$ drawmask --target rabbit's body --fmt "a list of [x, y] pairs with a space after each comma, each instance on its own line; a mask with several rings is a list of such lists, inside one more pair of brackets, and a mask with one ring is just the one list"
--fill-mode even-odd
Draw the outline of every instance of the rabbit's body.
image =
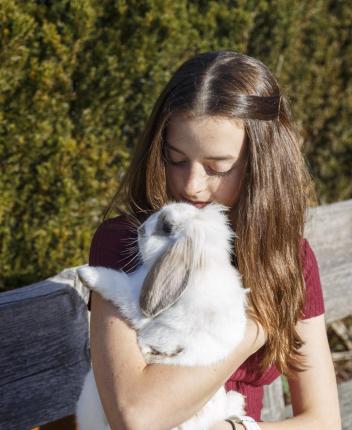
[[[175, 264], [174, 271], [161, 279], [162, 287], [179, 283], [181, 287], [170, 299], [164, 300], [165, 290], [158, 291], [146, 289], [146, 282], [153, 270], [146, 258], [144, 264], [137, 270], [129, 275], [123, 272], [101, 267], [86, 267], [79, 270], [79, 275], [83, 283], [117, 306], [121, 314], [137, 332], [138, 343], [146, 363], [158, 363], [188, 366], [207, 366], [224, 359], [243, 338], [246, 323], [245, 308], [245, 292], [241, 285], [239, 274], [231, 265], [228, 256], [228, 248], [224, 246], [224, 250], [220, 249], [211, 254], [212, 258], [206, 258], [206, 253], [200, 251], [199, 259], [195, 261], [194, 256], [200, 250], [192, 249], [192, 270], [178, 273], [183, 262], [187, 261], [187, 255], [182, 254], [180, 264]], [[205, 430], [218, 420], [224, 419], [231, 415], [242, 415], [244, 411], [244, 396], [235, 392], [226, 393], [223, 386], [196, 415], [177, 428], [181, 430]], [[105, 418], [91, 369], [86, 378], [77, 407], [77, 416], [81, 430], [110, 429]], [[165, 207], [174, 209], [181, 206], [195, 215], [194, 211], [203, 211], [184, 204], [173, 204]], [[227, 233], [227, 246], [230, 233], [228, 229], [217, 231], [212, 233]], [[224, 223], [225, 217], [221, 214], [215, 221]], [[167, 248], [159, 243], [159, 247], [167, 254]], [[87, 419], [86, 414], [92, 415], [96, 411], [95, 417]], [[151, 231], [158, 231], [155, 222]], [[156, 276], [160, 276], [161, 270], [158, 266]], [[212, 205], [220, 215], [218, 205]], [[159, 281], [153, 278], [153, 285]], [[156, 257], [150, 263], [154, 262], [154, 270]], [[139, 245], [144, 248], [140, 240]], [[159, 297], [154, 304], [155, 297]]]

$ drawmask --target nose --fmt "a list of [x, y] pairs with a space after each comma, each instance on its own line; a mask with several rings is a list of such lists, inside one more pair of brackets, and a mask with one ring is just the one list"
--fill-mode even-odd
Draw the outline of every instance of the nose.
[[186, 196], [193, 197], [197, 196], [198, 194], [202, 194], [206, 187], [206, 177], [204, 169], [201, 165], [192, 164], [189, 169], [185, 176], [184, 183], [184, 191]]

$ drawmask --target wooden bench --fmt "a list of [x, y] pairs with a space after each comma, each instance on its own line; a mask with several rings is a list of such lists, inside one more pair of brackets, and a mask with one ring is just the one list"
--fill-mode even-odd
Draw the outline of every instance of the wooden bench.
[[[305, 236], [309, 241], [316, 255], [318, 262], [324, 297], [326, 323], [328, 324], [352, 314], [352, 200], [330, 204], [311, 209], [306, 227]], [[293, 415], [291, 406], [285, 407], [284, 402], [282, 378], [278, 378], [271, 384], [265, 387], [264, 407], [262, 411], [262, 420], [267, 421], [276, 421]], [[352, 379], [338, 385], [339, 399], [343, 426], [343, 430], [352, 430]]]
[[[86, 306], [88, 298], [88, 292], [77, 279], [75, 268], [65, 270], [56, 276], [35, 284], [0, 294], [0, 430], [8, 430], [29, 429], [61, 418], [73, 414], [81, 389], [84, 377], [90, 367], [89, 352], [89, 317]], [[316, 254], [320, 268], [325, 302], [327, 323], [352, 315], [352, 200], [343, 202], [314, 208], [310, 212], [311, 220], [307, 228], [306, 234]], [[285, 407], [283, 397], [282, 381], [279, 377], [275, 382], [265, 388], [265, 395], [262, 419], [276, 421], [292, 414], [289, 407]], [[350, 401], [352, 397], [352, 380], [339, 385], [339, 395], [344, 430], [350, 430], [352, 426], [352, 413]]]

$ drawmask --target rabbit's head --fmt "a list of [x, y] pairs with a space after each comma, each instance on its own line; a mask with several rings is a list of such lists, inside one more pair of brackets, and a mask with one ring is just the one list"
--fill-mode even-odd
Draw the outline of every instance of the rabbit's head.
[[160, 210], [149, 217], [138, 229], [138, 244], [143, 264], [147, 266], [149, 270], [145, 278], [140, 298], [140, 307], [145, 316], [153, 317], [172, 305], [181, 295], [185, 290], [192, 273], [197, 270], [205, 271], [207, 264], [218, 262], [223, 264], [230, 261], [231, 244], [234, 234], [229, 224], [225, 213], [229, 208], [216, 203], [212, 203], [202, 208], [198, 208], [188, 203], [169, 203]]

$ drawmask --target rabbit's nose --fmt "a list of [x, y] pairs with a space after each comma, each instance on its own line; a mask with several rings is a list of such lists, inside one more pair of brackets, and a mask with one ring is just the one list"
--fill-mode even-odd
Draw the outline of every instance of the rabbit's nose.
[[170, 235], [173, 231], [173, 226], [171, 222], [167, 219], [165, 214], [163, 214], [159, 217], [156, 228], [156, 233], [160, 235]]

